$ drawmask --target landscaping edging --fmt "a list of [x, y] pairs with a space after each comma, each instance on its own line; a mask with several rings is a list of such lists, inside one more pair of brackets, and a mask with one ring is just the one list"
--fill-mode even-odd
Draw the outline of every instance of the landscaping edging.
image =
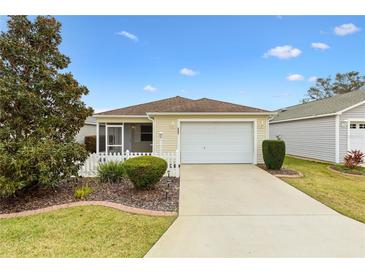
[[355, 174], [341, 172], [332, 168], [331, 166], [327, 166], [327, 169], [333, 172], [344, 175], [348, 176], [357, 177], [365, 177], [365, 175]]
[[[296, 170], [292, 170], [284, 168], [280, 170], [277, 171], [273, 170], [267, 169], [265, 165], [261, 164], [256, 165], [261, 169], [274, 176], [278, 178], [299, 178], [304, 176], [302, 173]], [[295, 173], [297, 174], [287, 174], [284, 172], [288, 172]], [[279, 172], [281, 171], [282, 173]]]
[[4, 219], [11, 218], [27, 216], [54, 211], [60, 209], [69, 208], [79, 206], [91, 206], [89, 205], [98, 206], [103, 206], [116, 209], [125, 212], [134, 214], [138, 214], [152, 216], [176, 216], [177, 214], [176, 212], [162, 211], [157, 211], [131, 207], [121, 204], [112, 202], [104, 201], [82, 201], [78, 202], [75, 202], [58, 205], [51, 206], [39, 209], [22, 211], [23, 212], [0, 214], [0, 219]]
[[279, 174], [271, 174], [279, 178], [299, 178], [304, 176], [301, 172], [297, 171], [295, 171], [299, 174], [295, 175], [291, 175]]

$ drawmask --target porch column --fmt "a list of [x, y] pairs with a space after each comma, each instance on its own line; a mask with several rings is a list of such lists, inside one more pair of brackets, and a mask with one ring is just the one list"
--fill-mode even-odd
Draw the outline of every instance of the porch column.
[[108, 130], [107, 123], [105, 123], [105, 153], [107, 156], [108, 152]]
[[96, 153], [99, 154], [99, 124], [97, 121], [96, 126]]
[[122, 150], [121, 154], [124, 154], [124, 150], [125, 152], [124, 147], [124, 121], [122, 124]]

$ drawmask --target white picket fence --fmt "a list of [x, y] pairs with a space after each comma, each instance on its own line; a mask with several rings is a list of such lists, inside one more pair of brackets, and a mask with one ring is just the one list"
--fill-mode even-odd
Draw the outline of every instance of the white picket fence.
[[79, 172], [79, 176], [88, 177], [95, 177], [97, 174], [97, 168], [100, 163], [104, 163], [110, 161], [124, 161], [130, 158], [141, 156], [154, 156], [159, 157], [165, 160], [168, 164], [167, 170], [164, 176], [168, 176], [169, 175], [173, 177], [179, 177], [179, 153], [169, 152], [162, 153], [161, 156], [159, 153], [139, 152], [129, 152], [128, 150], [124, 153], [109, 153], [111, 154], [99, 153], [100, 154], [94, 153], [90, 154], [88, 158], [80, 169]]

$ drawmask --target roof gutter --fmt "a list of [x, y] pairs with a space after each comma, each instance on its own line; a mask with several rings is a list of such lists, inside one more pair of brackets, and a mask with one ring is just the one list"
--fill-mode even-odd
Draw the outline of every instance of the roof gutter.
[[116, 115], [112, 114], [114, 115], [102, 114], [96, 114], [94, 115], [93, 116], [93, 117], [100, 118], [124, 118], [122, 117], [129, 118], [148, 118], [148, 115]]
[[275, 115], [278, 113], [276, 112], [147, 112], [147, 116], [154, 116], [159, 115], [163, 116], [174, 115], [183, 115], [181, 116], [188, 115], [261, 115], [259, 116]]
[[272, 124], [286, 122], [302, 120], [317, 118], [333, 116], [342, 114], [340, 113], [342, 112], [335, 112], [337, 113], [333, 113], [327, 114], [317, 115], [302, 117], [297, 118], [287, 119], [275, 121], [269, 121], [270, 124]]

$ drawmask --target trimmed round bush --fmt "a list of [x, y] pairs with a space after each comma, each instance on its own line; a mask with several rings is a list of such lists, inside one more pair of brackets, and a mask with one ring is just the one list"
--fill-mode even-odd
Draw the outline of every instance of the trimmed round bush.
[[123, 163], [126, 173], [128, 177], [132, 182], [136, 188], [147, 188], [152, 186], [159, 182], [166, 171], [167, 167], [167, 162], [160, 158], [152, 156], [141, 156], [139, 157], [131, 158], [127, 160]]
[[270, 169], [276, 170], [280, 170], [283, 164], [285, 156], [285, 142], [281, 140], [264, 140], [262, 144], [263, 154], [264, 161], [267, 168]]
[[110, 161], [105, 163], [99, 164], [97, 172], [97, 176], [98, 176], [101, 182], [112, 182], [112, 183], [116, 182], [120, 182], [125, 176], [125, 171], [124, 166], [122, 162], [114, 161]]

